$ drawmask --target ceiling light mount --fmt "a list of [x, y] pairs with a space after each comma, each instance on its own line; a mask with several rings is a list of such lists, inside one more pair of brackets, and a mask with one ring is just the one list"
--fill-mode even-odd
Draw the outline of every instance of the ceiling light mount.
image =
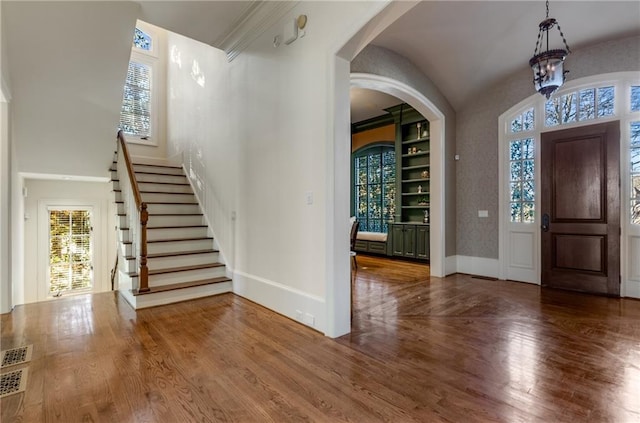
[[[549, 18], [549, 1], [546, 1], [546, 19], [539, 24], [539, 31], [533, 58], [529, 59], [529, 64], [532, 69], [534, 76], [533, 80], [536, 90], [548, 99], [565, 81], [565, 76], [569, 71], [563, 68], [565, 58], [570, 52], [567, 42], [558, 22], [553, 18]], [[556, 25], [564, 44], [565, 49], [549, 49], [549, 32]], [[543, 51], [544, 46], [546, 46], [546, 50]]]

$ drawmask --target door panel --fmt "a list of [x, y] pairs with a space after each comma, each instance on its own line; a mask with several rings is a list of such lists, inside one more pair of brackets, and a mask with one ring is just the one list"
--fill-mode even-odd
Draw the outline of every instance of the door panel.
[[542, 265], [542, 285], [552, 287], [616, 296], [620, 294], [620, 174], [619, 150], [620, 146], [619, 121], [595, 125], [541, 134], [541, 211], [543, 223], [547, 221], [545, 215], [549, 216], [548, 225], [543, 224], [541, 241]]

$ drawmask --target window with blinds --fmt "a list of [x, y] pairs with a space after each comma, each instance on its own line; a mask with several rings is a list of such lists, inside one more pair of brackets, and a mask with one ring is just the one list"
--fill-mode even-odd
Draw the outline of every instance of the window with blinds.
[[49, 295], [57, 296], [66, 291], [74, 291], [90, 289], [93, 285], [92, 244], [91, 210], [77, 210], [49, 209], [49, 266], [48, 270], [49, 276]]
[[151, 105], [152, 71], [151, 66], [131, 60], [129, 64], [124, 90], [123, 101], [120, 120], [120, 128], [125, 134], [139, 137], [142, 139], [149, 139], [151, 128]]

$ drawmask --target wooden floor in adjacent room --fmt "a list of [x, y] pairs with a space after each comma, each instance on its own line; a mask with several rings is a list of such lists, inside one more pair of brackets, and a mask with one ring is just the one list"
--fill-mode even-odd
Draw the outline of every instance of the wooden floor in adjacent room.
[[523, 283], [477, 279], [464, 275], [429, 279], [427, 265], [358, 255], [358, 268], [355, 279], [353, 333], [332, 340], [308, 328], [232, 294], [136, 311], [113, 293], [62, 298], [48, 302], [17, 307], [11, 314], [2, 315], [1, 350], [33, 344], [33, 356], [28, 363], [1, 369], [3, 374], [15, 367], [28, 367], [27, 392], [10, 395], [0, 400], [2, 422], [300, 422], [614, 422], [640, 422], [640, 301], [615, 299], [550, 290]]

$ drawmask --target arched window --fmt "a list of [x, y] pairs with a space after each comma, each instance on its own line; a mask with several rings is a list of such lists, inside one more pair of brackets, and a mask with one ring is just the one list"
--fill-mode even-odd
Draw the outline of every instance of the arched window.
[[374, 232], [388, 232], [388, 222], [393, 220], [395, 213], [396, 181], [396, 164], [395, 149], [393, 145], [379, 145], [369, 146], [360, 149], [353, 153], [353, 176], [352, 195], [354, 199], [355, 216], [360, 223], [360, 230]]

